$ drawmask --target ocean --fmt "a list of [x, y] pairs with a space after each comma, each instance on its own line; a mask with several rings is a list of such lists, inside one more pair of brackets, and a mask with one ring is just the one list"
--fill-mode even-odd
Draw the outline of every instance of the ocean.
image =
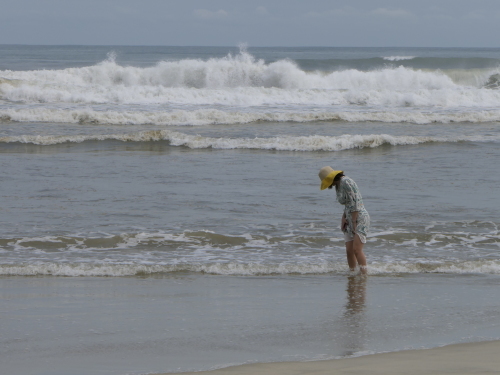
[[[2, 169], [0, 200], [0, 371], [12, 375], [138, 374], [211, 369], [241, 363], [323, 359], [475, 341], [500, 339], [500, 49], [446, 48], [343, 48], [88, 46], [32, 46], [0, 45], [0, 165]], [[365, 246], [369, 274], [367, 278], [349, 273], [340, 225], [342, 210], [332, 190], [319, 190], [318, 170], [327, 164], [342, 171], [357, 182], [373, 224]]]

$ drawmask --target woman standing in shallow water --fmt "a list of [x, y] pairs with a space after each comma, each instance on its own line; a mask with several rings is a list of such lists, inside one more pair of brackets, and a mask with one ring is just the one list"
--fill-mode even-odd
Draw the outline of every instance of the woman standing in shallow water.
[[341, 204], [345, 206], [341, 222], [341, 228], [344, 234], [346, 247], [347, 261], [350, 268], [353, 272], [358, 264], [361, 273], [365, 274], [367, 271], [366, 258], [363, 251], [363, 247], [366, 242], [366, 236], [369, 229], [370, 219], [368, 212], [364, 207], [362, 197], [356, 184], [352, 179], [344, 175], [342, 170], [334, 170], [327, 165], [320, 170], [319, 175], [321, 182], [321, 191], [327, 188], [331, 189], [335, 186], [337, 201]]

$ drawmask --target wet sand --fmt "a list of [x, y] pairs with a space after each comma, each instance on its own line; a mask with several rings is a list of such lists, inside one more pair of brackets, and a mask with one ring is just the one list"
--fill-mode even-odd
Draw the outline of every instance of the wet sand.
[[[264, 277], [227, 277], [192, 273], [157, 277], [64, 278], [60, 277], [0, 277], [0, 314], [3, 323], [0, 327], [0, 375], [100, 375], [151, 374], [199, 371], [251, 363], [255, 364], [220, 371], [286, 373], [292, 374], [333, 371], [337, 374], [403, 373], [400, 368], [414, 370], [442, 356], [444, 368], [451, 365], [450, 374], [464, 368], [463, 361], [476, 370], [481, 363], [500, 369], [498, 344], [490, 350], [490, 343], [461, 347], [446, 354], [433, 355], [434, 350], [395, 353], [400, 350], [441, 347], [450, 343], [496, 341], [500, 336], [500, 311], [499, 280], [497, 276], [409, 275], [402, 277], [288, 276]], [[311, 362], [330, 358], [350, 358], [354, 355], [379, 352], [394, 353], [325, 362]]]
[[[208, 375], [254, 374], [267, 375], [307, 375], [311, 374], [360, 375], [368, 374], [373, 375], [388, 375], [447, 374], [463, 375], [476, 374], [500, 374], [500, 341], [491, 341], [478, 343], [456, 344], [438, 348], [406, 351], [369, 355], [360, 357], [321, 361], [254, 364], [236, 366], [204, 372]], [[183, 373], [183, 375], [194, 374], [196, 373]]]

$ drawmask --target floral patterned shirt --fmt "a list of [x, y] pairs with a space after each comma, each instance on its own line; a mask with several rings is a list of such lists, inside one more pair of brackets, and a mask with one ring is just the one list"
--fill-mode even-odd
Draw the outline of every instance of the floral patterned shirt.
[[[366, 243], [366, 236], [369, 229], [370, 222], [370, 218], [368, 213], [364, 206], [362, 197], [356, 184], [351, 178], [344, 176], [341, 180], [337, 190], [336, 191], [337, 201], [341, 204], [345, 206], [344, 213], [346, 217], [348, 225], [347, 226], [347, 233], [352, 236], [358, 234], [362, 242]], [[358, 212], [356, 231], [353, 231], [352, 214], [354, 212]]]

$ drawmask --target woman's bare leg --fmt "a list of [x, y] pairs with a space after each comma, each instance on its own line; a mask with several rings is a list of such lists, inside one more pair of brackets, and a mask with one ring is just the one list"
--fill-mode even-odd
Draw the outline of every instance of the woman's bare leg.
[[364, 244], [362, 243], [360, 238], [359, 235], [355, 235], [353, 242], [352, 240], [353, 245], [353, 249], [354, 255], [360, 268], [360, 272], [364, 274], [368, 273], [367, 272], [367, 264], [365, 255], [363, 251]]
[[346, 252], [348, 265], [351, 271], [354, 271], [357, 265], [357, 262], [353, 247], [353, 245], [354, 241], [350, 241], [345, 243], [346, 248]]
[[360, 267], [360, 272], [364, 274], [367, 272], [367, 267], [366, 258], [364, 254], [363, 249], [364, 244], [361, 241], [359, 235], [355, 235], [353, 241], [346, 242], [346, 248], [347, 260], [350, 270], [354, 271], [358, 263]]

